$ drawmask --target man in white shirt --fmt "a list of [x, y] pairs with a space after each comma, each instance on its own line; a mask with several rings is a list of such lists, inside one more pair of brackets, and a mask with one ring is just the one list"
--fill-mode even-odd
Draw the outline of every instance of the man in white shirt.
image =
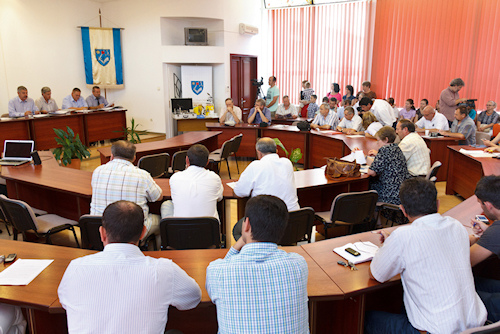
[[81, 110], [88, 109], [88, 107], [87, 103], [83, 97], [81, 97], [81, 90], [78, 88], [73, 88], [72, 93], [64, 98], [62, 104], [62, 109], [70, 109]]
[[170, 179], [170, 185], [172, 201], [168, 201], [162, 205], [162, 217], [167, 217], [171, 216], [178, 217], [198, 217], [211, 216], [219, 220], [217, 209], [217, 202], [222, 200], [223, 196], [223, 187], [220, 176], [212, 171], [205, 169], [209, 161], [209, 151], [205, 146], [197, 144], [190, 147], [187, 152], [186, 161], [186, 170], [173, 174]]
[[41, 92], [42, 96], [35, 101], [35, 104], [39, 110], [43, 113], [46, 113], [58, 110], [59, 109], [57, 104], [55, 100], [51, 98], [51, 89], [48, 87], [42, 87]]
[[354, 109], [351, 107], [346, 107], [344, 111], [344, 116], [340, 122], [337, 127], [337, 130], [347, 134], [351, 134], [356, 132], [360, 132], [362, 129], [362, 119], [360, 116], [356, 115]]
[[380, 99], [371, 100], [369, 97], [364, 97], [359, 101], [359, 105], [363, 111], [371, 111], [375, 116], [380, 123], [384, 126], [392, 126], [396, 120], [394, 116], [394, 111], [390, 104], [387, 101]]
[[[272, 195], [277, 197], [284, 201], [287, 206], [288, 211], [292, 211], [300, 209], [298, 202], [297, 191], [295, 184], [293, 166], [289, 159], [285, 158], [280, 158], [277, 153], [277, 148], [273, 139], [265, 137], [260, 139], [256, 144], [256, 148], [258, 160], [253, 161], [241, 174], [233, 189], [235, 194], [240, 197], [244, 197], [262, 195]], [[233, 235], [237, 241], [241, 235], [241, 229], [243, 220], [240, 220], [233, 229]]]
[[449, 124], [447, 118], [442, 114], [435, 111], [431, 106], [428, 106], [423, 109], [422, 114], [423, 117], [418, 121], [415, 124], [417, 128], [416, 131], [419, 132], [423, 132], [428, 129], [430, 132], [437, 132], [440, 130], [449, 130]]
[[406, 119], [401, 119], [396, 126], [396, 132], [399, 136], [401, 140], [399, 146], [405, 156], [409, 173], [413, 176], [426, 176], [430, 168], [430, 152], [425, 142], [420, 135], [415, 132], [415, 125], [410, 121]]
[[40, 113], [32, 98], [28, 98], [28, 93], [27, 88], [23, 86], [18, 86], [17, 91], [18, 97], [15, 97], [10, 100], [9, 99], [8, 108], [9, 117], [19, 117], [31, 115]]
[[335, 129], [339, 122], [336, 112], [332, 112], [328, 104], [324, 103], [320, 107], [320, 113], [316, 115], [316, 116], [311, 124], [311, 128], [321, 130], [326, 130]]
[[239, 107], [235, 106], [233, 101], [230, 97], [225, 100], [225, 106], [221, 111], [221, 112], [219, 120], [220, 123], [230, 122], [232, 121], [236, 124], [240, 123], [242, 119], [242, 111]]
[[298, 111], [296, 107], [292, 104], [290, 104], [289, 98], [287, 95], [283, 96], [283, 103], [279, 105], [275, 114], [276, 118], [292, 118], [294, 119], [298, 117]]
[[389, 236], [384, 230], [380, 231], [383, 246], [378, 249], [370, 265], [370, 277], [379, 282], [385, 282], [400, 273], [404, 291], [404, 306], [406, 311], [401, 314], [394, 314], [378, 311], [367, 312], [365, 318], [365, 333], [371, 334], [376, 333], [395, 334], [425, 331], [432, 333], [459, 333], [467, 329], [483, 325], [487, 315], [486, 309], [474, 288], [474, 281], [470, 264], [469, 241], [468, 232], [460, 222], [450, 217], [444, 217], [437, 213], [438, 209], [437, 190], [432, 182], [422, 178], [412, 178], [404, 181], [400, 188], [401, 210], [412, 224], [398, 228]]
[[170, 259], [162, 258], [152, 258], [144, 255], [137, 246], [147, 231], [143, 225], [144, 215], [142, 208], [136, 204], [128, 201], [118, 201], [108, 206], [104, 211], [100, 235], [105, 249], [101, 252], [76, 259], [69, 264], [58, 288], [58, 294], [61, 304], [66, 311], [69, 333], [150, 333], [163, 334], [167, 323], [168, 310], [171, 305], [180, 310], [192, 309], [198, 305], [201, 299], [201, 291], [196, 281]]

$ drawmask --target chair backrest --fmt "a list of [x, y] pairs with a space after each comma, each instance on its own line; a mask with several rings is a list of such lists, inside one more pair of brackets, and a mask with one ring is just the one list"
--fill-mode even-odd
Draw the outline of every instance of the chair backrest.
[[428, 180], [435, 181], [435, 178], [442, 164], [440, 161], [436, 161], [431, 167], [428, 172], [426, 178]]
[[491, 135], [487, 132], [476, 131], [476, 144], [480, 145], [484, 144], [482, 142], [483, 138], [485, 140], [489, 140], [491, 139]]
[[188, 249], [206, 249], [214, 246], [220, 249], [220, 229], [219, 222], [216, 218], [212, 217], [182, 218], [176, 217], [163, 218], [160, 223], [161, 245], [162, 250], [166, 249], [169, 247], [177, 250]]
[[221, 151], [221, 162], [222, 160], [222, 159], [226, 159], [231, 155], [232, 151], [232, 147], [234, 142], [234, 138], [231, 139], [226, 141], [225, 141], [222, 146]]
[[466, 330], [460, 333], [463, 334], [496, 334], [500, 333], [500, 321], [495, 323], [471, 329]]
[[310, 242], [312, 230], [314, 224], [315, 216], [315, 210], [309, 207], [307, 207], [295, 211], [289, 212], [289, 218], [287, 226], [283, 235], [279, 243], [277, 244], [284, 246], [289, 245], [293, 245], [300, 241], [307, 235], [307, 241]]
[[12, 224], [15, 229], [19, 232], [24, 232], [30, 230], [32, 230], [36, 232], [38, 228], [35, 214], [29, 205], [23, 201], [11, 199], [3, 195], [0, 195], [0, 204], [2, 207], [3, 212], [7, 221]]
[[497, 136], [500, 131], [500, 124], [495, 124], [492, 129], [492, 136], [493, 138]]
[[336, 196], [332, 203], [331, 210], [331, 220], [333, 223], [338, 222], [342, 222], [347, 225], [355, 225], [369, 222], [372, 219], [378, 198], [378, 194], [374, 189], [369, 191], [344, 193]]
[[231, 151], [230, 154], [234, 154], [238, 152], [242, 139], [243, 135], [241, 132], [240, 134], [232, 138], [233, 142], [231, 147]]
[[158, 154], [143, 156], [138, 162], [138, 167], [145, 170], [149, 172], [153, 178], [160, 177], [167, 174], [170, 163], [170, 156], [167, 152]]
[[102, 224], [102, 216], [84, 215], [79, 218], [79, 223], [81, 234], [82, 248], [101, 251], [104, 249], [104, 246], [101, 239], [99, 229]]
[[171, 168], [172, 166], [172, 172], [174, 173], [177, 171], [181, 171], [185, 170], [186, 166], [186, 162], [187, 150], [182, 150], [184, 151], [179, 151], [174, 153], [172, 157], [172, 163]]

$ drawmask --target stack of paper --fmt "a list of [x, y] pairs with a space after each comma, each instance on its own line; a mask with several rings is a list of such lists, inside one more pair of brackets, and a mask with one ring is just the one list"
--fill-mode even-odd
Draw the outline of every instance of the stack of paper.
[[[345, 259], [355, 264], [363, 263], [364, 262], [371, 261], [379, 247], [370, 242], [357, 242], [353, 244], [349, 243], [339, 248], [334, 248], [333, 251]], [[359, 257], [351, 254], [346, 251], [347, 248], [350, 248], [360, 253]]]
[[361, 165], [367, 164], [366, 163], [366, 159], [363, 151], [359, 150], [360, 151], [355, 151], [348, 155], [341, 158], [340, 160], [345, 161], [352, 162], [357, 161], [355, 162]]
[[494, 154], [482, 151], [483, 150], [470, 150], [460, 149], [459, 152], [463, 154], [468, 155], [472, 157], [480, 158], [487, 157], [493, 157], [494, 155]]
[[352, 138], [365, 138], [365, 136], [363, 135], [348, 135], [345, 137]]

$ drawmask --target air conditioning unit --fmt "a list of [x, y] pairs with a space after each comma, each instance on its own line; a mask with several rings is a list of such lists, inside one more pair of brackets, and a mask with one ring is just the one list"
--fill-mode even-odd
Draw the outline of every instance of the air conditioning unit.
[[256, 27], [244, 24], [245, 23], [240, 23], [239, 26], [239, 33], [242, 34], [249, 34], [254, 35], [258, 34], [259, 30], [258, 27]]

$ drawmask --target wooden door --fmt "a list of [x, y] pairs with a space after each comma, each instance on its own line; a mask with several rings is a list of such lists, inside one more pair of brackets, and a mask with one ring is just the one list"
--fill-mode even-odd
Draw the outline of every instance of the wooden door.
[[254, 106], [257, 91], [257, 87], [252, 85], [252, 79], [261, 79], [257, 77], [257, 57], [248, 55], [231, 54], [231, 97], [233, 100], [235, 105], [239, 106], [242, 110], [243, 114], [243, 122], [247, 120], [249, 110]]

